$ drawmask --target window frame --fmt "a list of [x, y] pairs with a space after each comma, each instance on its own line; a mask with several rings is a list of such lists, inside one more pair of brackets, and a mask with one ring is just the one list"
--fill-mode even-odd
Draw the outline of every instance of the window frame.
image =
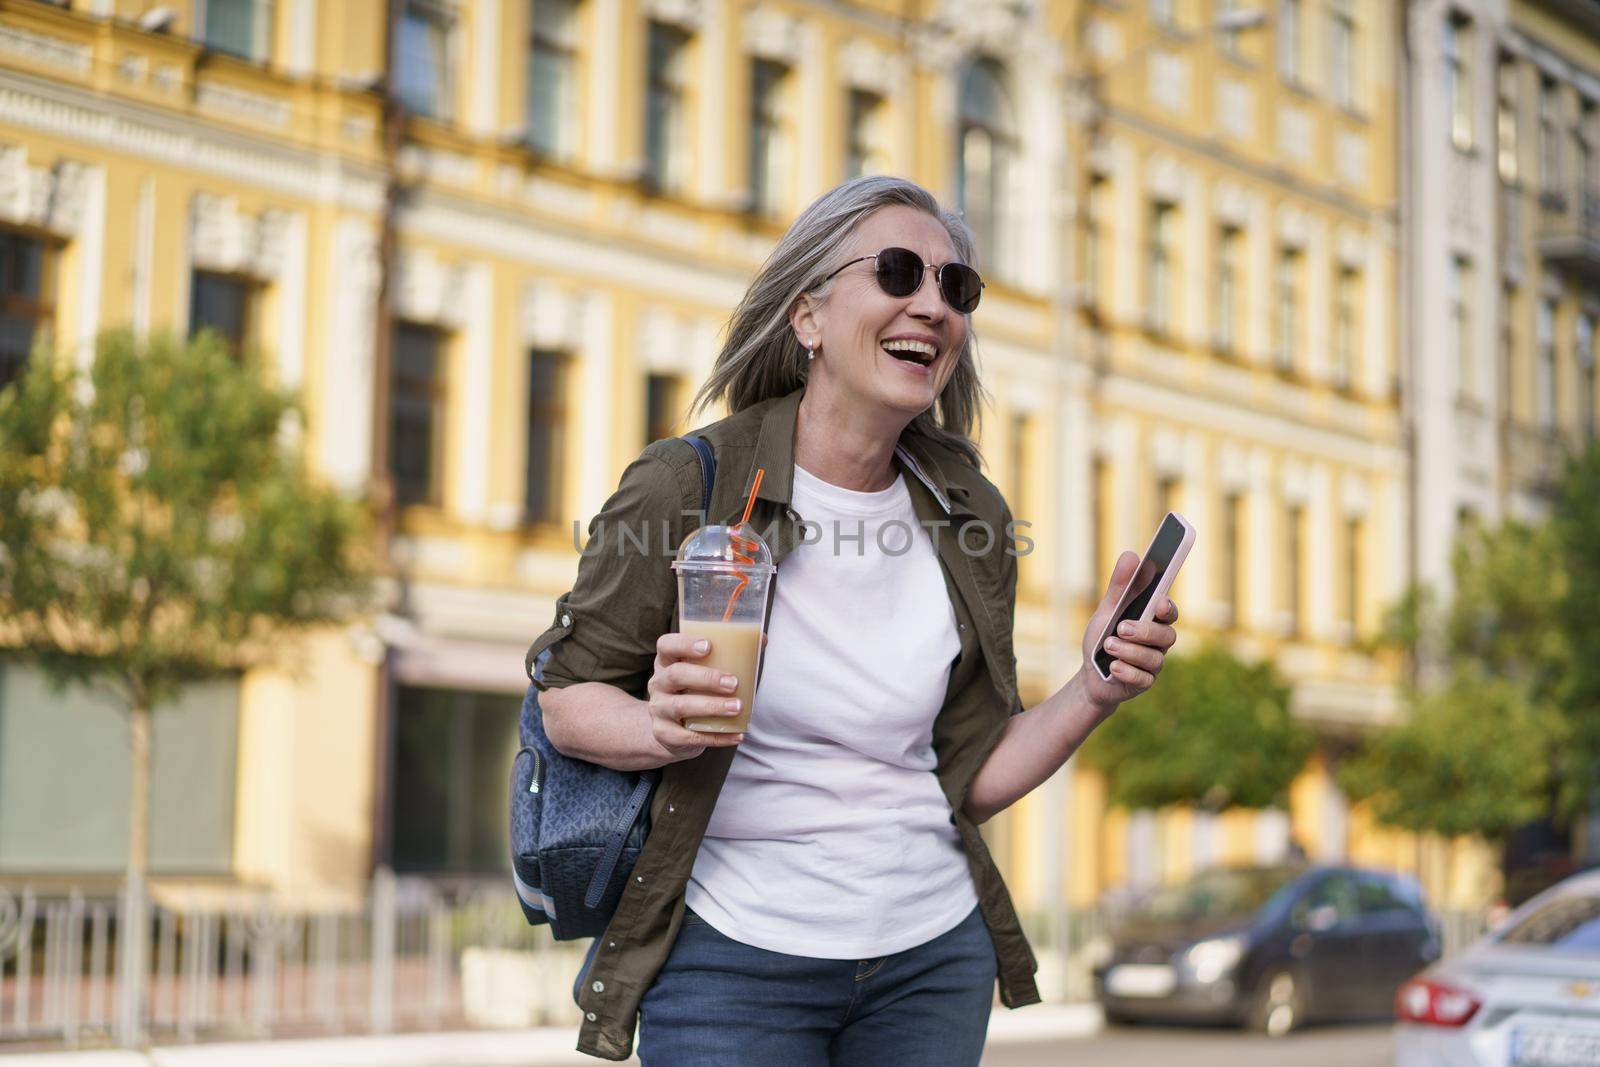
[[[0, 225], [0, 254], [5, 253], [7, 245], [28, 245], [37, 247], [38, 292], [32, 295], [0, 290], [0, 317], [14, 317], [31, 320], [28, 350], [12, 358], [0, 352], [0, 389], [21, 377], [29, 364], [32, 350], [41, 344], [48, 344], [54, 333], [56, 320], [59, 258], [62, 242], [48, 234], [31, 228]], [[6, 266], [0, 264], [0, 281], [5, 278]]]
[[[438, 325], [398, 318], [394, 323], [389, 406], [389, 445], [388, 470], [397, 506], [438, 507], [442, 502], [443, 474], [447, 438], [449, 389], [448, 370], [450, 333]], [[402, 372], [399, 357], [403, 334], [407, 332], [431, 337], [431, 372], [426, 382], [407, 394], [421, 401], [418, 410], [426, 410], [428, 419], [428, 468], [421, 494], [414, 494], [403, 491], [406, 484], [396, 467], [399, 453], [401, 413], [396, 401], [402, 394], [401, 385]]]
[[397, 71], [406, 69], [400, 53], [404, 23], [415, 13], [431, 21], [435, 27], [442, 27], [443, 39], [441, 76], [431, 85], [435, 97], [426, 107], [417, 107], [416, 97], [408, 97], [403, 75], [394, 96], [412, 114], [443, 123], [452, 123], [456, 117], [460, 55], [460, 8], [453, 0], [401, 0], [399, 24], [395, 29], [393, 48], [397, 51], [392, 60]]
[[[568, 403], [574, 363], [572, 353], [561, 349], [532, 346], [525, 350], [528, 370], [524, 438], [523, 518], [526, 526], [556, 526], [561, 522], [566, 490], [566, 452], [571, 448], [572, 411]], [[539, 426], [549, 426], [552, 439], [540, 493], [535, 493], [534, 435]], [[535, 363], [548, 360], [552, 367], [550, 397], [536, 397], [534, 391], [538, 384]]]

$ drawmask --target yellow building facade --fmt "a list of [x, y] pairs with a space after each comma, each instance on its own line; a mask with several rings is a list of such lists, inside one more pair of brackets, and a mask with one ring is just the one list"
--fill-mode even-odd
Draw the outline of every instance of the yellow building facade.
[[[389, 611], [305, 642], [278, 670], [252, 671], [219, 698], [233, 729], [201, 738], [217, 815], [205, 856], [165, 862], [167, 889], [263, 887], [305, 900], [356, 898], [376, 865], [467, 881], [503, 870], [505, 789], [527, 648], [576, 572], [575, 537], [647, 441], [691, 428], [684, 407], [716, 357], [720, 329], [787, 220], [822, 191], [855, 172], [904, 173], [965, 210], [979, 236], [988, 291], [976, 321], [983, 378], [993, 397], [979, 440], [995, 479], [1037, 543], [1022, 565], [1016, 641], [1025, 703], [1041, 700], [1078, 668], [1080, 636], [1118, 550], [1142, 548], [1164, 507], [1184, 512], [1202, 533], [1178, 586], [1187, 645], [1217, 637], [1247, 656], [1271, 656], [1295, 683], [1295, 708], [1327, 738], [1283, 814], [1112, 811], [1096, 774], [1070, 766], [989, 828], [1022, 909], [1039, 913], [1218, 862], [1279, 858], [1294, 840], [1310, 854], [1414, 869], [1418, 850], [1348, 810], [1328, 771], [1347, 739], [1394, 716], [1397, 664], [1362, 647], [1406, 579], [1407, 485], [1397, 385], [1399, 248], [1395, 16], [1382, 0], [1316, 5], [1234, 33], [1212, 30], [1227, 3], [825, 4], [735, 0], [192, 0], [0, 1], [0, 241], [15, 263], [16, 332], [49, 332], [78, 359], [96, 329], [217, 330], [266, 353], [269, 373], [304, 396], [304, 441], [318, 473], [355, 494], [388, 482], [396, 499]], [[119, 869], [114, 827], [51, 853], [0, 807], [0, 871], [17, 876]], [[23, 714], [26, 667], [10, 666], [0, 700], [12, 739]]]

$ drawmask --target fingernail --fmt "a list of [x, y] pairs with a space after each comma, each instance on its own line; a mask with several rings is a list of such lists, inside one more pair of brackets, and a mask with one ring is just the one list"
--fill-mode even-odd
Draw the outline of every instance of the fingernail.
[[729, 712], [737, 712], [740, 707], [740, 701], [737, 699], [729, 699], [724, 702], [724, 709]]
[[1105, 643], [1105, 648], [1107, 652], [1115, 653], [1121, 649], [1121, 642], [1116, 638], [1109, 638]]
[[721, 684], [724, 688], [731, 689], [735, 688], [737, 684], [736, 676], [724, 674], [721, 679]]
[[739, 733], [734, 735], [733, 735], [735, 743], [741, 743], [745, 738], [745, 733]]
[[701, 640], [695, 643], [694, 648], [696, 653], [705, 654], [709, 649], [709, 641]]
[[1118, 626], [1118, 633], [1124, 637], [1131, 637], [1134, 629], [1132, 622], [1125, 621]]

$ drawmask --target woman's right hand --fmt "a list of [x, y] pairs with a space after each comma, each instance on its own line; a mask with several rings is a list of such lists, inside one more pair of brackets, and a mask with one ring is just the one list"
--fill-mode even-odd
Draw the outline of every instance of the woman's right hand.
[[736, 716], [739, 711], [736, 696], [737, 678], [699, 662], [710, 652], [709, 640], [680, 633], [666, 633], [659, 636], [653, 674], [647, 685], [649, 715], [654, 740], [667, 756], [667, 763], [694, 758], [708, 748], [737, 746], [745, 736], [741, 733], [716, 733], [693, 731], [684, 726], [684, 720]]

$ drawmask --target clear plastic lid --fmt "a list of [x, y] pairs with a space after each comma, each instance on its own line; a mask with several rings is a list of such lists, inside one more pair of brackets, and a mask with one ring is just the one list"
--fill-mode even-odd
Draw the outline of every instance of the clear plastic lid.
[[685, 538], [672, 565], [678, 572], [713, 571], [763, 574], [774, 572], [770, 549], [753, 528], [746, 524], [737, 526], [717, 525], [702, 526]]

